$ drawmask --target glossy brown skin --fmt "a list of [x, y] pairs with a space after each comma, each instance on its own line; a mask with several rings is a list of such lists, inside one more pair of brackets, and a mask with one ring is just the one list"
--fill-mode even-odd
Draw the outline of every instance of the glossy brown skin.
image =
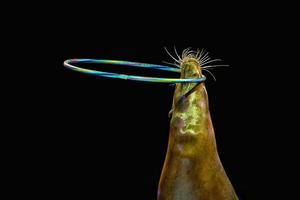
[[[160, 180], [158, 192], [158, 200], [233, 200], [238, 199], [232, 186], [223, 168], [217, 152], [215, 137], [210, 115], [207, 94], [204, 83], [199, 84], [195, 83], [187, 83], [183, 84], [177, 84], [173, 99], [173, 112], [170, 127], [169, 140], [167, 153], [163, 169]], [[181, 78], [196, 78], [202, 76], [199, 64], [196, 59], [190, 58], [181, 64], [182, 69]], [[194, 91], [185, 98], [181, 98], [190, 90], [195, 86]]]

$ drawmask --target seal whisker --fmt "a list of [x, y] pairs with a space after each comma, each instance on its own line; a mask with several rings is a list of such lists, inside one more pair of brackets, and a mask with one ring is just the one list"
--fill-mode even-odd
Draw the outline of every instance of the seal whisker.
[[209, 63], [217, 61], [223, 61], [220, 59], [212, 59], [214, 60], [209, 60], [203, 63], [201, 63], [202, 65], [203, 66]]
[[200, 59], [204, 53], [206, 51], [203, 49], [202, 48], [199, 55], [200, 56], [196, 58], [199, 60], [200, 60]]
[[174, 44], [174, 49], [175, 53], [179, 60], [180, 61], [182, 61], [182, 58], [179, 56], [175, 46]]
[[165, 46], [164, 48], [168, 55], [178, 63], [180, 63], [180, 61], [173, 57], [167, 49]]
[[209, 58], [208, 53], [209, 55], [209, 52], [205, 52], [207, 53], [201, 57], [200, 58], [201, 62], [202, 61], [205, 59]]
[[181, 68], [180, 65], [176, 64], [177, 63], [172, 63], [164, 61], [161, 61], [166, 64], [167, 64], [178, 67], [179, 68]]
[[210, 57], [208, 57], [199, 61], [202, 66], [203, 64], [204, 63], [210, 60]]
[[231, 65], [209, 65], [207, 66], [202, 67], [202, 69], [210, 68], [221, 67], [227, 67]]
[[212, 72], [208, 71], [210, 70], [204, 69], [202, 67], [202, 70], [206, 71], [212, 76], [215, 81], [216, 81], [216, 79]]

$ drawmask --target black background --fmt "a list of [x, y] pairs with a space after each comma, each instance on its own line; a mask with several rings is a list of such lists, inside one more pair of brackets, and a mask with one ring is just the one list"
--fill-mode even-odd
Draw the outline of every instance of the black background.
[[[119, 195], [133, 199], [155, 199], [158, 184], [167, 146], [169, 122], [167, 115], [171, 107], [172, 97], [175, 88], [167, 84], [141, 83], [118, 80], [109, 80], [77, 73], [63, 68], [62, 61], [71, 58], [98, 58], [126, 60], [150, 63], [160, 63], [164, 60], [171, 61], [162, 47], [167, 46], [172, 52], [173, 44], [180, 51], [190, 46], [197, 48], [204, 48], [211, 53], [212, 58], [222, 58], [226, 64], [230, 64], [230, 68], [220, 68], [213, 71], [217, 79], [216, 83], [208, 74], [207, 88], [210, 100], [210, 107], [217, 138], [219, 153], [226, 170], [239, 195], [246, 198], [251, 199], [251, 181], [254, 177], [249, 172], [251, 167], [255, 167], [251, 160], [255, 156], [255, 152], [249, 151], [252, 147], [254, 127], [246, 113], [254, 108], [248, 103], [256, 100], [248, 93], [256, 89], [247, 87], [252, 78], [246, 68], [245, 60], [247, 55], [232, 38], [221, 33], [213, 35], [207, 39], [201, 33], [201, 29], [194, 29], [191, 23], [187, 28], [187, 32], [171, 27], [162, 29], [158, 27], [154, 30], [138, 29], [134, 31], [121, 28], [114, 33], [110, 30], [101, 30], [91, 37], [86, 33], [75, 39], [71, 36], [66, 36], [64, 46], [58, 70], [61, 77], [59, 84], [60, 95], [54, 95], [59, 99], [61, 108], [57, 114], [64, 116], [60, 123], [63, 130], [56, 133], [53, 150], [57, 156], [56, 164], [59, 169], [61, 184], [66, 186], [72, 195], [81, 194], [85, 196], [87, 193], [98, 196], [109, 195], [111, 199], [116, 199]], [[175, 76], [173, 73], [147, 72], [137, 69], [125, 71], [118, 67], [113, 66], [105, 68], [108, 72], [112, 68], [118, 68], [120, 72], [142, 75], [155, 75], [161, 77]], [[167, 34], [160, 34], [164, 30], [168, 30]], [[224, 40], [223, 44], [217, 41]], [[58, 81], [54, 79], [53, 84]]]
[[[267, 81], [266, 72], [270, 75], [277, 70], [276, 66], [265, 65], [271, 56], [268, 51], [279, 46], [269, 36], [268, 26], [271, 27], [276, 22], [268, 17], [258, 18], [265, 12], [252, 5], [199, 5], [191, 3], [153, 4], [144, 3], [127, 3], [109, 4], [74, 4], [70, 6], [56, 5], [45, 10], [37, 11], [47, 17], [38, 25], [34, 36], [39, 46], [43, 46], [43, 50], [36, 46], [39, 57], [44, 61], [34, 75], [34, 98], [31, 99], [27, 110], [35, 115], [35, 129], [39, 134], [32, 134], [31, 140], [35, 144], [29, 157], [37, 164], [30, 167], [34, 175], [34, 186], [41, 196], [46, 196], [89, 199], [135, 199], [152, 200], [156, 198], [156, 192], [167, 146], [169, 123], [168, 113], [171, 107], [174, 87], [167, 84], [134, 82], [121, 80], [100, 78], [71, 71], [63, 67], [63, 61], [72, 58], [93, 58], [123, 60], [158, 64], [171, 60], [162, 47], [167, 47], [172, 53], [174, 44], [179, 52], [188, 47], [206, 49], [213, 58], [219, 58], [231, 66], [212, 70], [217, 80], [216, 82], [207, 74], [206, 86], [208, 91], [210, 108], [220, 156], [225, 169], [239, 197], [244, 200], [251, 199], [262, 199], [270, 180], [274, 180], [272, 164], [267, 162], [272, 158], [272, 146], [276, 146], [270, 138], [274, 138], [275, 133], [267, 119], [274, 108], [267, 97], [277, 91], [281, 85], [274, 87], [273, 82]], [[137, 69], [126, 69], [116, 66], [83, 65], [88, 67], [132, 74], [165, 77], [177, 77], [172, 72], [148, 71]]]

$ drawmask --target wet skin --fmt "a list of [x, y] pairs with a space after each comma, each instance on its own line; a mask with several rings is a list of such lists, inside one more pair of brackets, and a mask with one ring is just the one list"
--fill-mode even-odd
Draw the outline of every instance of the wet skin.
[[[204, 83], [185, 83], [183, 84], [176, 84], [175, 93], [174, 93], [172, 110], [173, 110], [170, 126], [168, 149], [163, 169], [160, 180], [158, 192], [158, 200], [234, 200], [238, 199], [221, 163], [217, 151], [215, 137], [210, 115], [208, 102], [208, 98]], [[184, 61], [181, 65], [182, 70], [181, 74], [181, 78], [198, 78], [202, 76], [201, 69], [196, 59], [190, 58]], [[192, 88], [193, 92], [185, 96]]]

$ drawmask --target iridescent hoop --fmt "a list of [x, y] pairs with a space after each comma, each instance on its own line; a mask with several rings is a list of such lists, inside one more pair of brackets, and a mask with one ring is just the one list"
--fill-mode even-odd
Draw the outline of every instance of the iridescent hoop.
[[83, 73], [94, 75], [102, 77], [113, 78], [136, 81], [152, 82], [165, 83], [198, 83], [203, 82], [207, 79], [206, 78], [205, 76], [195, 79], [189, 79], [167, 78], [162, 78], [152, 77], [140, 76], [121, 74], [109, 72], [98, 71], [74, 66], [74, 64], [79, 63], [90, 63], [105, 64], [122, 65], [126, 66], [139, 67], [153, 69], [168, 71], [175, 72], [181, 72], [181, 69], [162, 65], [151, 64], [135, 62], [115, 60], [97, 59], [69, 59], [64, 61], [64, 66], [72, 70], [77, 71]]

